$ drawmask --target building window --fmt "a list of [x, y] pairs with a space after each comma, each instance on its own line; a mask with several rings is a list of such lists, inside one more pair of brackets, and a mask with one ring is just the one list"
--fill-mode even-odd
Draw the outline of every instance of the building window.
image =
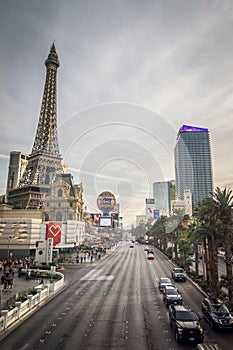
[[69, 214], [69, 220], [72, 220], [73, 218], [73, 214]]
[[57, 212], [56, 215], [56, 221], [62, 221], [62, 213], [61, 212]]
[[49, 174], [46, 174], [45, 180], [45, 184], [49, 184], [50, 182]]
[[59, 189], [58, 192], [58, 197], [62, 197], [63, 196], [63, 192], [62, 189]]

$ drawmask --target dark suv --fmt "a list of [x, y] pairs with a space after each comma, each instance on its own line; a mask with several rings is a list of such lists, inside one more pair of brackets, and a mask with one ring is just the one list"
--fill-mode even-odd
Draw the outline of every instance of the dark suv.
[[187, 278], [185, 273], [183, 269], [178, 267], [174, 268], [173, 267], [171, 274], [173, 280], [176, 281], [183, 281], [185, 282]]
[[216, 298], [205, 298], [202, 303], [202, 310], [203, 316], [210, 324], [211, 328], [220, 329], [233, 329], [233, 318], [229, 311], [227, 307], [223, 302]]
[[187, 308], [182, 305], [169, 305], [169, 314], [170, 324], [173, 329], [175, 333], [176, 340], [177, 342], [184, 341], [195, 343], [202, 343], [204, 339], [204, 331], [203, 327], [199, 322], [199, 318], [195, 312]]

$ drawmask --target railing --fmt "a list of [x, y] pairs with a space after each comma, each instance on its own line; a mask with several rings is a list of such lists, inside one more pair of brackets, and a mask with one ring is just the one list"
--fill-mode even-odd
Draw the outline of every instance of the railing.
[[24, 302], [18, 301], [15, 302], [15, 307], [11, 310], [1, 310], [0, 321], [0, 332], [3, 331], [17, 321], [26, 314], [37, 306], [42, 303], [49, 298], [51, 292], [54, 292], [60, 289], [64, 284], [64, 275], [60, 274], [62, 278], [56, 282], [56, 279], [53, 283], [49, 283], [45, 285], [42, 284], [36, 287], [37, 293], [34, 295], [27, 294], [27, 300], [23, 301]]

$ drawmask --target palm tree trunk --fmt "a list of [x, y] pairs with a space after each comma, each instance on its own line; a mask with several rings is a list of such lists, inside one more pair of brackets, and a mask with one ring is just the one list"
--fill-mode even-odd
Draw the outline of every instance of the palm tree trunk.
[[195, 262], [195, 275], [198, 276], [199, 274], [199, 263], [198, 248], [198, 241], [195, 241], [194, 246]]
[[211, 229], [211, 246], [210, 248], [211, 262], [210, 266], [211, 270], [211, 289], [213, 293], [217, 296], [219, 295], [219, 287], [218, 268], [218, 252], [215, 239], [215, 231], [212, 227]]
[[228, 293], [229, 307], [232, 311], [233, 309], [233, 279], [232, 270], [231, 255], [232, 257], [231, 248], [231, 237], [230, 232], [228, 228], [228, 225], [223, 225], [223, 240], [225, 252], [226, 262], [226, 269], [228, 285]]
[[178, 249], [177, 242], [175, 239], [174, 244], [174, 253], [175, 259], [178, 259]]
[[209, 264], [209, 253], [207, 243], [207, 239], [205, 236], [204, 243], [204, 251], [206, 263], [206, 274], [207, 286], [209, 286], [210, 277]]

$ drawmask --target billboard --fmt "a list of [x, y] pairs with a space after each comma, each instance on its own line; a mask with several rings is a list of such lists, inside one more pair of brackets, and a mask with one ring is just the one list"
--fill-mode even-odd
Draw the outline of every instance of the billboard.
[[146, 199], [146, 204], [150, 205], [151, 204], [155, 204], [155, 202], [154, 198], [148, 198], [150, 199]]
[[61, 242], [61, 235], [62, 227], [62, 223], [58, 222], [48, 222], [50, 223], [46, 223], [46, 240], [50, 239], [51, 237], [53, 240], [53, 247], [57, 246], [56, 245], [56, 244]]
[[110, 212], [114, 209], [116, 205], [116, 201], [115, 197], [111, 192], [105, 191], [106, 192], [102, 192], [97, 198], [97, 205], [98, 209], [105, 213], [109, 213]]
[[91, 216], [92, 221], [93, 219], [94, 225], [95, 226], [99, 226], [99, 219], [101, 215], [100, 213], [92, 213]]
[[148, 198], [150, 199], [146, 199], [146, 221], [150, 223], [151, 223], [154, 221], [154, 217], [153, 215], [155, 214], [153, 214], [155, 207], [155, 200], [152, 198]]
[[112, 227], [112, 217], [106, 216], [101, 216], [99, 219], [99, 226], [104, 227]]
[[158, 210], [154, 210], [154, 212], [153, 210], [154, 214], [153, 217], [154, 215], [154, 220], [157, 220], [158, 219], [160, 215], [160, 211]]

